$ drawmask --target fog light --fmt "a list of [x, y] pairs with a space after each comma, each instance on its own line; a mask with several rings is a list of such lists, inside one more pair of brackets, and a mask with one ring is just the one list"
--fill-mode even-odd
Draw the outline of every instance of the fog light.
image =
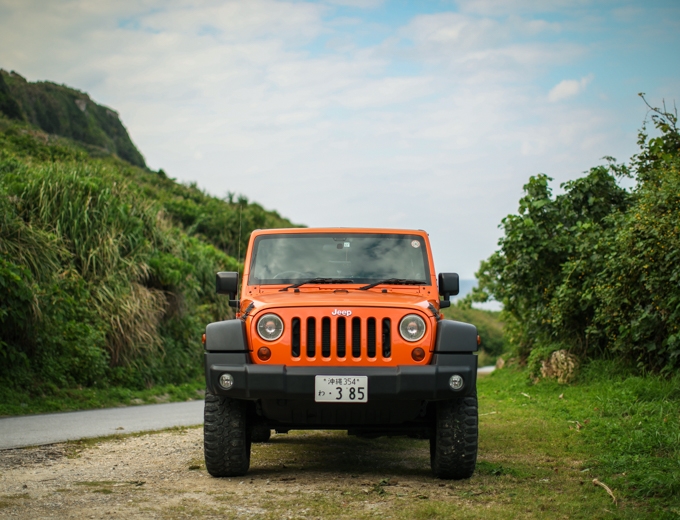
[[464, 383], [464, 382], [463, 378], [459, 375], [452, 375], [449, 380], [449, 384], [451, 389], [454, 390], [459, 390], [463, 387]]
[[260, 347], [258, 350], [257, 354], [259, 359], [263, 361], [266, 361], [270, 359], [271, 355], [271, 350], [267, 347]]
[[234, 384], [234, 379], [232, 375], [227, 373], [220, 375], [219, 382], [220, 386], [226, 390], [228, 390], [232, 388]]
[[418, 347], [412, 350], [412, 359], [417, 362], [422, 361], [425, 357], [425, 352], [422, 348]]

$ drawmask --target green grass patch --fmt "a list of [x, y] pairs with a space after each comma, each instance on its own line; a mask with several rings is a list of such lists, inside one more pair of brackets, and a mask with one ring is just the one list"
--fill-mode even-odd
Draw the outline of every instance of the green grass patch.
[[[483, 447], [504, 454], [500, 460], [484, 460], [484, 449], [478, 473], [502, 476], [509, 475], [523, 477], [532, 474], [539, 479], [548, 478], [563, 471], [577, 470], [584, 484], [591, 488], [593, 478], [606, 483], [623, 503], [645, 503], [643, 510], [668, 515], [680, 514], [680, 376], [669, 379], [654, 376], [640, 377], [631, 375], [610, 362], [597, 361], [585, 367], [578, 383], [571, 385], [560, 385], [554, 382], [530, 383], [526, 373], [513, 369], [497, 371], [479, 382]], [[523, 442], [510, 442], [519, 437]], [[604, 489], [594, 488], [604, 494]]]
[[57, 388], [47, 389], [40, 393], [35, 393], [28, 389], [21, 391], [0, 387], [0, 416], [11, 416], [104, 408], [125, 405], [153, 404], [165, 402], [177, 402], [204, 398], [205, 383], [202, 377], [191, 382], [178, 385], [161, 385], [142, 390], [137, 390], [120, 387], [100, 388], [71, 388], [61, 389]]

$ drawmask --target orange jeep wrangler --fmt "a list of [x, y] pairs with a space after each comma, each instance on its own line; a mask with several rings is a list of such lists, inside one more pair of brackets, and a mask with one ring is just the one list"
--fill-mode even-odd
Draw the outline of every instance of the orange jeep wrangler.
[[231, 305], [238, 309], [235, 319], [208, 324], [205, 334], [205, 371], [207, 387], [204, 416], [204, 450], [207, 472], [216, 477], [245, 475], [249, 467], [251, 442], [268, 441], [272, 429], [281, 434], [293, 429], [326, 429], [347, 430], [349, 434], [372, 437], [402, 435], [430, 439], [431, 466], [435, 477], [450, 479], [470, 478], [476, 466], [478, 435], [478, 411], [476, 389], [478, 334], [474, 325], [443, 319], [439, 309], [450, 305], [449, 296], [459, 294], [458, 274], [439, 274], [438, 287], [427, 233], [422, 231], [402, 230], [325, 228], [259, 230], [252, 233], [245, 261], [240, 297], [238, 272], [217, 272], [217, 293], [229, 295]]

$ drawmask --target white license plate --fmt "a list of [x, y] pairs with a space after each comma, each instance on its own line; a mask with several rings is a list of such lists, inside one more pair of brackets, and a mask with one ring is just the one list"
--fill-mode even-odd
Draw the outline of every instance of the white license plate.
[[340, 403], [349, 402], [363, 403], [367, 402], [368, 376], [347, 376], [325, 375], [317, 375], [315, 378], [315, 402], [336, 402]]

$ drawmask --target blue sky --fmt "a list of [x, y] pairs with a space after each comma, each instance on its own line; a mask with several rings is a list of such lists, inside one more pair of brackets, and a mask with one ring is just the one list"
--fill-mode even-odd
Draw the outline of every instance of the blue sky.
[[19, 72], [30, 80], [51, 80], [87, 91], [96, 101], [116, 109], [151, 168], [161, 168], [182, 182], [193, 182], [219, 197], [235, 191], [298, 222], [313, 226], [360, 226], [425, 229], [430, 233], [438, 269], [472, 277], [480, 262], [495, 250], [501, 218], [515, 210], [529, 176], [542, 172], [556, 179], [554, 187], [601, 163], [606, 154], [625, 162], [636, 150], [636, 133], [647, 112], [637, 93], [645, 92], [652, 105], [680, 98], [680, 4], [676, 2], [604, 1], [470, 0], [420, 2], [368, 0], [332, 0], [318, 2], [145, 0], [116, 2], [0, 0], [0, 67]]

